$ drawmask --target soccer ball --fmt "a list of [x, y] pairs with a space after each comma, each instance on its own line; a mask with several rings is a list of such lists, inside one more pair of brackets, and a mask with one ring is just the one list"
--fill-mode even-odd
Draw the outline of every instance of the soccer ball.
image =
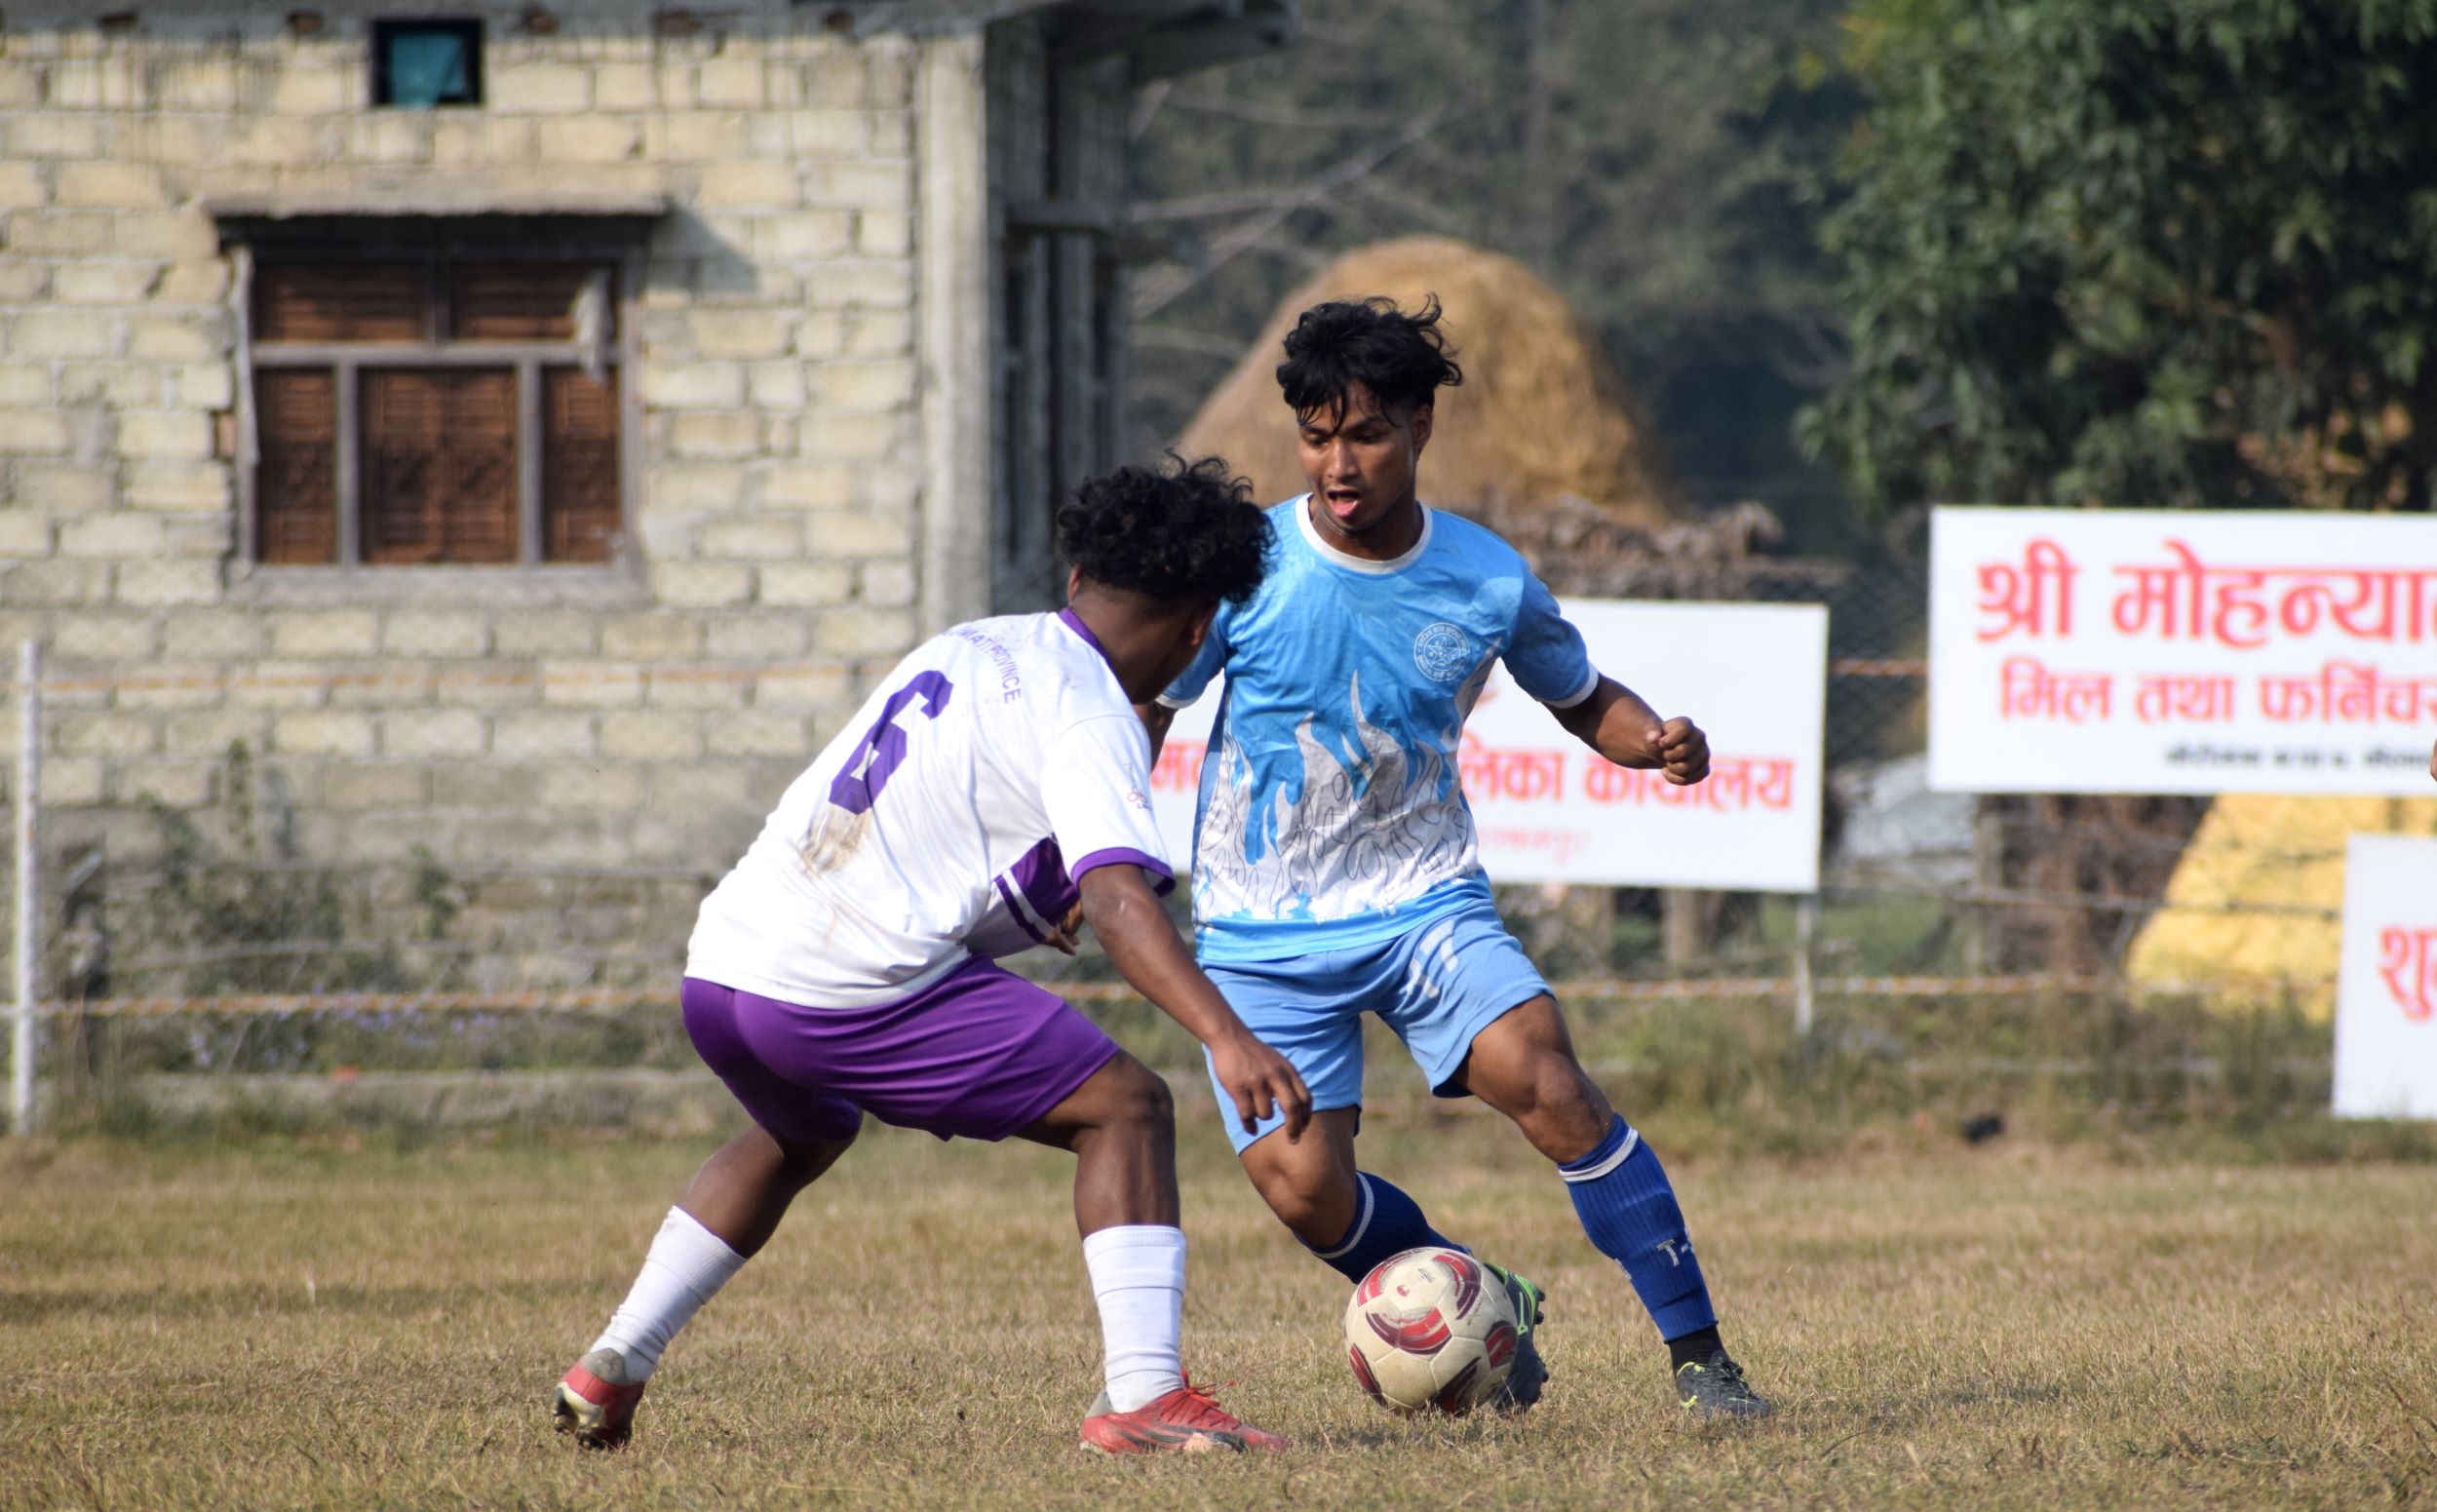
[[1358, 1383], [1376, 1402], [1400, 1412], [1433, 1411], [1458, 1416], [1482, 1402], [1509, 1377], [1518, 1348], [1517, 1318], [1504, 1285], [1469, 1255], [1452, 1249], [1424, 1247], [1394, 1255], [1372, 1270], [1354, 1292], [1344, 1315], [1350, 1365]]

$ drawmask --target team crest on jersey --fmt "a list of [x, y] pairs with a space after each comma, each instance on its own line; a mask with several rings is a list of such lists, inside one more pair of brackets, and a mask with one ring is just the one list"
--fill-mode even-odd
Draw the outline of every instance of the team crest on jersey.
[[1472, 638], [1457, 626], [1443, 621], [1432, 623], [1418, 633], [1414, 640], [1413, 654], [1416, 667], [1426, 678], [1439, 682], [1457, 681], [1472, 671], [1479, 657]]

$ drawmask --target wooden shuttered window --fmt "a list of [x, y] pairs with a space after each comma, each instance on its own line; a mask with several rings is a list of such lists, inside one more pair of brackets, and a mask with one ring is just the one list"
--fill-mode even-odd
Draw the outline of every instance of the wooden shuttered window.
[[598, 382], [577, 368], [551, 368], [544, 374], [544, 523], [547, 557], [554, 562], [605, 562], [613, 556], [620, 528], [618, 395], [616, 371], [606, 371]]
[[258, 264], [251, 291], [256, 465], [253, 481], [256, 560], [275, 564], [406, 565], [601, 562], [615, 559], [623, 536], [620, 353], [612, 268], [602, 262], [431, 261]]
[[255, 512], [257, 559], [276, 564], [328, 564], [336, 559], [336, 413], [334, 373], [328, 369], [297, 368], [263, 371], [256, 382], [256, 423], [259, 440]]
[[587, 321], [597, 322], [600, 340], [615, 337], [615, 311], [605, 296], [604, 270], [582, 264], [467, 264], [451, 269], [450, 291], [451, 335], [454, 339], [533, 342], [588, 340]]
[[253, 286], [252, 335], [256, 341], [274, 343], [376, 342], [423, 342], [431, 337], [429, 270], [418, 264], [272, 264], [257, 267]]
[[362, 375], [362, 555], [367, 563], [506, 563], [518, 561], [517, 425], [516, 375], [512, 369], [374, 369]]

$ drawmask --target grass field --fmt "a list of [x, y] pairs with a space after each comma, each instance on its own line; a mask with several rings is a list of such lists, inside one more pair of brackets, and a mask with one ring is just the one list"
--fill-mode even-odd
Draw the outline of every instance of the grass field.
[[1553, 1293], [1550, 1398], [1522, 1421], [1404, 1422], [1359, 1398], [1335, 1343], [1341, 1288], [1259, 1211], [1206, 1123], [1187, 1130], [1187, 1221], [1194, 1243], [1187, 1357], [1246, 1415], [1298, 1439], [1289, 1455], [1112, 1463], [1077, 1452], [1072, 1428], [1097, 1384], [1097, 1336], [1066, 1210], [1063, 1156], [872, 1135], [679, 1342], [655, 1381], [631, 1451], [582, 1455], [546, 1430], [544, 1392], [612, 1306], [669, 1197], [704, 1146], [638, 1141], [402, 1148], [287, 1141], [148, 1148], [91, 1140], [0, 1151], [0, 1508], [262, 1507], [1830, 1507], [2437, 1506], [2437, 1171], [2427, 1166], [2129, 1166], [2082, 1150], [1926, 1142], [1828, 1163], [1682, 1158], [1675, 1170], [1735, 1346], [1783, 1414], [1753, 1431], [1693, 1431], [1676, 1419], [1658, 1351], [1623, 1279], [1584, 1246], [1557, 1182], [1490, 1119], [1378, 1118], [1368, 1158], [1430, 1194], [1443, 1224], [1544, 1279]]

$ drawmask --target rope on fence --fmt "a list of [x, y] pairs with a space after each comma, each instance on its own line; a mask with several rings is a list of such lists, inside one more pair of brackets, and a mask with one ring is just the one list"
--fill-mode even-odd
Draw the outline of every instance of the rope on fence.
[[[43, 1002], [36, 1011], [51, 1016], [86, 1015], [124, 1018], [324, 1014], [546, 1012], [606, 1012], [674, 1005], [676, 993], [663, 988], [607, 988], [502, 992], [476, 991], [120, 997]], [[1819, 979], [1814, 986], [1822, 994], [1859, 996], [1981, 997], [2092, 993], [2120, 985], [2103, 979], [2039, 976], [1979, 976], [1975, 977], [1855, 977]], [[1648, 981], [1594, 980], [1558, 983], [1552, 988], [1559, 997], [1575, 1001], [1647, 1003], [1764, 999], [1794, 995], [1796, 979], [1786, 977]], [[1140, 1002], [1141, 994], [1123, 983], [1043, 984], [1070, 1001], [1081, 1003]]]

